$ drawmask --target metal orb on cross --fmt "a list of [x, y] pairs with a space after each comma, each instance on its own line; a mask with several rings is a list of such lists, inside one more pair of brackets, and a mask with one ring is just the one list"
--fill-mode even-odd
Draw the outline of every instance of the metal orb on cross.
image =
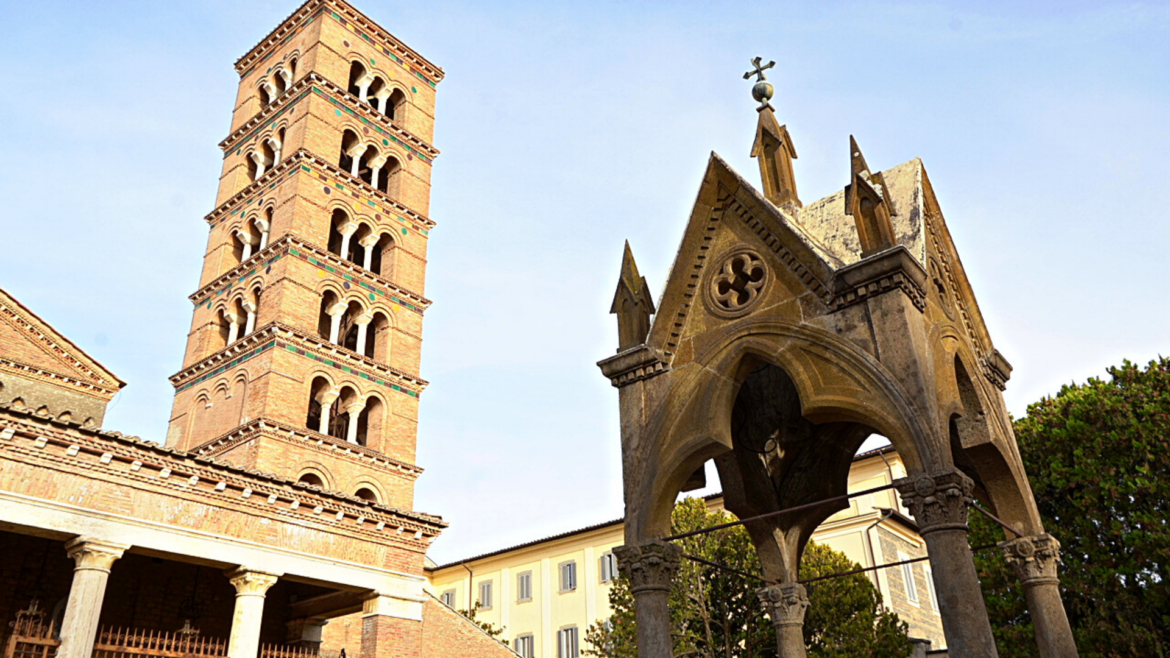
[[746, 72], [743, 76], [745, 80], [749, 79], [753, 75], [757, 75], [756, 82], [752, 88], [752, 96], [756, 101], [761, 103], [761, 108], [766, 107], [774, 94], [774, 86], [767, 81], [764, 71], [775, 66], [775, 61], [770, 61], [765, 65], [761, 65], [763, 59], [757, 56], [750, 61], [753, 66], [753, 70]]

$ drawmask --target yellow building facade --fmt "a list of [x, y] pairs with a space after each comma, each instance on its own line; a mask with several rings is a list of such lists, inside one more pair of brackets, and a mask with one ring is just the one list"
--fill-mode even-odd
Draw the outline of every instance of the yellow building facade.
[[[623, 544], [623, 522], [619, 519], [442, 565], [428, 564], [428, 590], [451, 608], [466, 610], [480, 603], [476, 619], [504, 628], [504, 637], [522, 658], [575, 658], [586, 648], [585, 635], [589, 626], [612, 615], [607, 598], [617, 567], [611, 550]], [[926, 556], [926, 547], [894, 489], [851, 498], [850, 507], [829, 518], [813, 535], [813, 540], [841, 552], [864, 568]], [[869, 575], [882, 594], [884, 604], [909, 624], [911, 637], [927, 639], [937, 649], [945, 644], [928, 561], [873, 570]], [[897, 452], [888, 447], [859, 454], [851, 466], [849, 488], [851, 493], [878, 488], [906, 475], [906, 470]], [[722, 497], [718, 494], [706, 497], [708, 507], [723, 510]]]

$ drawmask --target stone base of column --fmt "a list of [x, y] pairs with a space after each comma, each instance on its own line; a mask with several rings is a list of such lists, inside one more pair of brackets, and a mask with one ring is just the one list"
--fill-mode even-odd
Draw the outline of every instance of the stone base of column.
[[422, 655], [422, 621], [406, 619], [384, 615], [366, 615], [362, 620], [361, 658], [416, 658]]

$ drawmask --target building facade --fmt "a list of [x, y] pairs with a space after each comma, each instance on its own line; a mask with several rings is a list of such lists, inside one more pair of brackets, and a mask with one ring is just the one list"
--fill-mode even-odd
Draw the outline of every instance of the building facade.
[[[476, 618], [504, 629], [504, 636], [524, 658], [572, 658], [587, 648], [584, 637], [589, 626], [610, 616], [609, 589], [617, 573], [612, 549], [623, 544], [624, 523], [619, 519], [428, 569], [430, 592], [448, 605], [462, 610], [478, 607]], [[852, 498], [849, 507], [831, 516], [814, 533], [813, 540], [845, 554], [850, 560], [867, 568], [926, 556], [926, 546], [894, 490], [888, 490]], [[946, 646], [928, 562], [920, 562], [870, 571], [870, 577], [880, 591], [884, 604], [908, 624], [911, 637], [929, 640], [935, 649]], [[850, 470], [850, 493], [881, 487], [905, 475], [906, 469], [898, 454], [889, 447], [859, 454]], [[723, 510], [722, 495], [707, 497], [708, 507]]]
[[343, 0], [308, 0], [235, 63], [239, 81], [215, 207], [206, 217], [209, 237], [180, 371], [171, 378], [176, 394], [164, 445], [99, 429], [107, 403], [123, 382], [9, 296], [0, 292], [0, 562], [0, 626], [6, 658], [31, 655], [80, 658], [140, 655], [291, 658], [319, 654], [398, 658], [421, 656], [509, 656], [514, 654], [425, 591], [424, 553], [446, 525], [436, 516], [413, 511], [418, 400], [426, 384], [419, 371], [428, 236], [435, 223], [428, 219], [435, 95], [444, 72]]

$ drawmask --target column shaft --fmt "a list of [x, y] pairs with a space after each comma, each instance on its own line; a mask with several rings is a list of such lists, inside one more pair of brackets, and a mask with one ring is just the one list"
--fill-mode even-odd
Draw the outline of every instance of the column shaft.
[[339, 344], [339, 338], [340, 326], [343, 314], [339, 313], [331, 316], [330, 333], [329, 341], [335, 344]]
[[1006, 561], [1013, 569], [1023, 586], [1030, 615], [1033, 621], [1036, 640], [1041, 658], [1075, 658], [1079, 655], [1060, 594], [1057, 568], [1060, 561], [1060, 543], [1049, 534], [1029, 536], [999, 543]]
[[232, 626], [228, 647], [228, 658], [256, 658], [259, 649], [261, 625], [266, 592], [277, 581], [278, 575], [269, 573], [241, 568], [226, 572], [236, 590], [236, 595]]
[[620, 570], [630, 579], [635, 608], [638, 658], [670, 658], [674, 655], [670, 624], [670, 614], [668, 600], [671, 583], [681, 561], [681, 549], [677, 546], [656, 540], [641, 545], [616, 547], [613, 553], [617, 556]]
[[110, 569], [114, 561], [121, 557], [127, 547], [86, 538], [76, 538], [66, 544], [66, 549], [75, 562], [75, 571], [60, 632], [61, 644], [56, 653], [58, 658], [91, 658]]
[[757, 594], [776, 631], [777, 648], [779, 658], [805, 658], [807, 654], [803, 634], [803, 622], [809, 602], [805, 586], [795, 583], [769, 586], [757, 590]]
[[357, 437], [358, 433], [358, 422], [360, 414], [360, 410], [356, 411], [348, 411], [349, 418], [346, 441], [354, 444], [358, 443]]
[[331, 407], [331, 403], [321, 403], [321, 415], [319, 429], [319, 433], [329, 435], [329, 419]]
[[911, 510], [920, 528], [920, 533], [926, 542], [945, 635], [951, 658], [997, 658], [997, 651], [967, 537], [968, 531], [967, 521], [968, 507], [972, 501], [973, 481], [956, 469], [934, 474], [919, 474], [897, 480], [895, 484], [904, 502]]

